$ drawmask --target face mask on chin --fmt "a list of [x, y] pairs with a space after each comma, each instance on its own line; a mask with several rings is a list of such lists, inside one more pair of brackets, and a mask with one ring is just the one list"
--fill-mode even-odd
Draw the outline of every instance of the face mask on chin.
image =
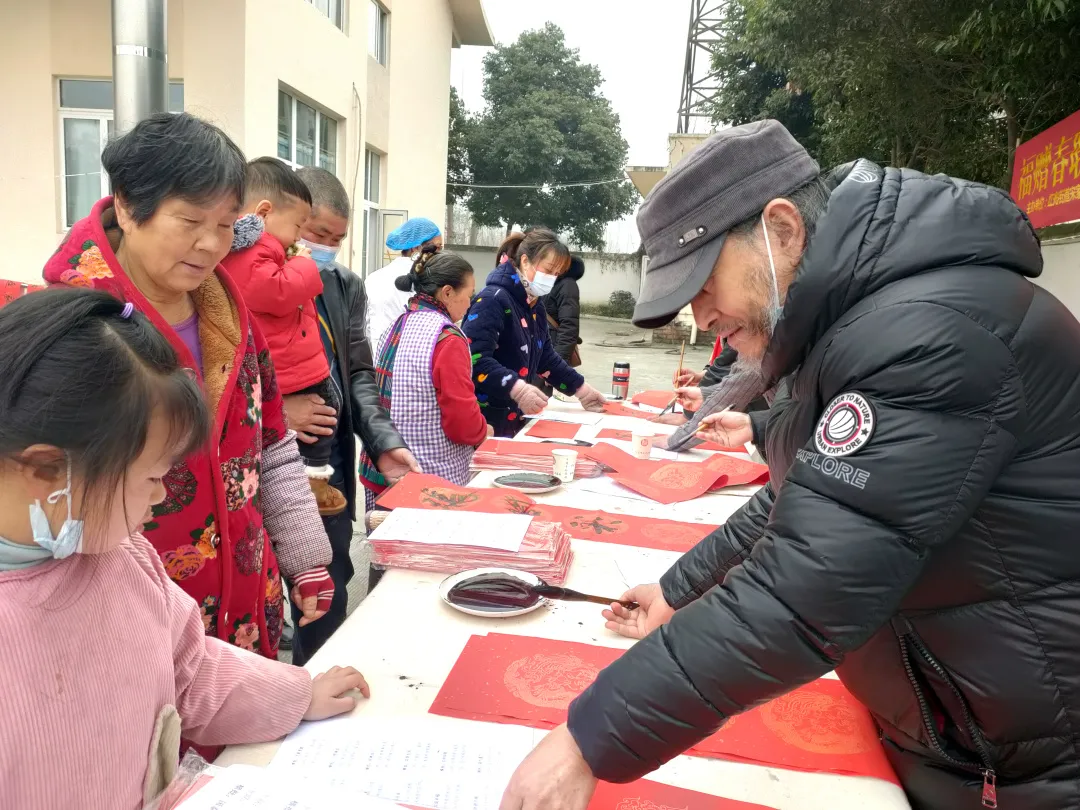
[[67, 458], [67, 479], [65, 488], [52, 493], [47, 498], [47, 502], [52, 505], [58, 504], [60, 497], [66, 500], [66, 517], [58, 533], [54, 536], [47, 515], [38, 499], [29, 507], [30, 519], [34, 542], [47, 551], [56, 559], [63, 559], [74, 553], [83, 552], [83, 537], [84, 525], [82, 520], [75, 520], [72, 516], [72, 467], [70, 457]]
[[771, 283], [771, 299], [768, 314], [768, 337], [771, 338], [780, 319], [783, 309], [779, 297], [777, 275], [764, 213], [763, 212], [761, 220], [770, 271]]

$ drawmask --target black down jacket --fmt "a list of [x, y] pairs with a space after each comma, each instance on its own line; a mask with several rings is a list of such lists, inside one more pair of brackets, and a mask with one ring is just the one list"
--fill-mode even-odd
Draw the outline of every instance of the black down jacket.
[[579, 257], [573, 256], [567, 272], [558, 277], [552, 291], [542, 299], [547, 312], [557, 323], [558, 327], [550, 327], [551, 341], [556, 353], [565, 361], [569, 362], [573, 350], [581, 341], [579, 336], [580, 320], [580, 292], [578, 282], [584, 276], [584, 263]]
[[598, 778], [618, 782], [636, 779], [716, 730], [729, 717], [834, 670], [877, 719], [887, 751], [915, 810], [980, 808], [985, 772], [995, 779], [1002, 810], [1080, 810], [1080, 324], [1052, 295], [1028, 281], [1042, 270], [1039, 246], [1030, 225], [1002, 191], [962, 181], [860, 162], [834, 173], [831, 199], [797, 272], [764, 362], [769, 379], [790, 375], [790, 396], [775, 403], [766, 432], [772, 481], [724, 526], [683, 557], [662, 579], [665, 597], [678, 611], [670, 623], [634, 646], [571, 706], [569, 727]]

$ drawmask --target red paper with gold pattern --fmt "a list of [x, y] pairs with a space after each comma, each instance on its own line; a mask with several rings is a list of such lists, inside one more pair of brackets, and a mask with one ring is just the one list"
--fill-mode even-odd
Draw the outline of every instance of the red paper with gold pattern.
[[762, 805], [718, 797], [643, 779], [627, 784], [598, 783], [596, 791], [587, 810], [770, 810]]
[[759, 484], [763, 485], [769, 481], [769, 468], [765, 465], [760, 464], [720, 453], [712, 456], [704, 462], [699, 462], [712, 469], [721, 472], [726, 478], [726, 483], [722, 486], [733, 486], [751, 484]]
[[523, 493], [510, 489], [486, 489], [459, 487], [436, 476], [411, 473], [379, 497], [376, 504], [387, 509], [402, 507], [497, 513], [531, 514], [539, 520], [560, 523], [572, 538], [685, 553], [719, 526], [712, 524], [700, 524], [641, 517], [538, 503]]
[[[551, 729], [566, 721], [569, 703], [593, 682], [601, 670], [621, 656], [621, 650], [573, 642], [492, 633], [470, 638], [430, 709], [430, 713], [466, 719]], [[820, 679], [730, 720], [721, 730], [688, 751], [687, 755], [743, 761], [804, 771], [866, 776], [897, 782], [879, 741], [877, 730], [867, 710], [837, 680]]]
[[0, 307], [24, 295], [45, 288], [39, 285], [33, 285], [15, 281], [4, 280], [0, 280]]
[[533, 422], [526, 431], [527, 435], [533, 438], [544, 439], [574, 439], [582, 426], [575, 424], [542, 419]]
[[[607, 428], [598, 431], [596, 439], [613, 439], [621, 441], [632, 442], [633, 431]], [[743, 448], [737, 448], [729, 447], [710, 442], [702, 442], [695, 445], [693, 449], [712, 451], [737, 452], [741, 453], [745, 452]], [[667, 438], [667, 434], [654, 434], [652, 437], [654, 441]]]
[[579, 452], [613, 470], [605, 473], [610, 478], [628, 488], [660, 503], [668, 504], [692, 500], [703, 495], [712, 489], [725, 486], [728, 481], [724, 472], [699, 462], [666, 461], [638, 459], [611, 444], [600, 443], [591, 448], [583, 448]]

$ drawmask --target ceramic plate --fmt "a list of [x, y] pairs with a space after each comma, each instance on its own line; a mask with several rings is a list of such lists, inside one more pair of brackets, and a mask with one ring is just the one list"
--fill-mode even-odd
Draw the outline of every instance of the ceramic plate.
[[487, 618], [504, 618], [520, 616], [534, 611], [542, 607], [547, 603], [546, 599], [540, 598], [535, 604], [525, 608], [493, 608], [487, 609], [457, 605], [449, 601], [448, 596], [450, 589], [460, 582], [482, 574], [501, 574], [513, 577], [531, 585], [538, 585], [542, 584], [540, 579], [533, 574], [513, 569], [491, 568], [479, 568], [465, 571], [452, 575], [443, 580], [439, 587], [440, 597], [444, 603], [456, 610], [469, 615]]
[[544, 473], [528, 472], [514, 472], [496, 477], [493, 482], [494, 487], [515, 489], [529, 494], [542, 494], [554, 491], [562, 486], [562, 480], [555, 476]]

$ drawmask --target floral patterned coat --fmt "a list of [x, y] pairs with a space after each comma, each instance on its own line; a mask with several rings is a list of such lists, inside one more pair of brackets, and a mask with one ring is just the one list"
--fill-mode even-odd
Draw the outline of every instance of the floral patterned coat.
[[[143, 532], [159, 553], [169, 575], [200, 604], [207, 633], [272, 658], [276, 656], [283, 625], [283, 590], [277, 558], [264, 528], [259, 479], [264, 450], [282, 441], [288, 430], [269, 350], [227, 274], [219, 268], [192, 294], [198, 314], [204, 368], [198, 370], [214, 416], [213, 433], [208, 448], [184, 459], [165, 477], [166, 497], [155, 509]], [[103, 289], [136, 306], [167, 336], [184, 364], [194, 368], [195, 361], [189, 349], [129, 279], [117, 261], [102, 219], [114, 222], [111, 197], [97, 202], [89, 217], [76, 224], [45, 267], [46, 282]], [[303, 570], [328, 563], [330, 554], [301, 563]]]

